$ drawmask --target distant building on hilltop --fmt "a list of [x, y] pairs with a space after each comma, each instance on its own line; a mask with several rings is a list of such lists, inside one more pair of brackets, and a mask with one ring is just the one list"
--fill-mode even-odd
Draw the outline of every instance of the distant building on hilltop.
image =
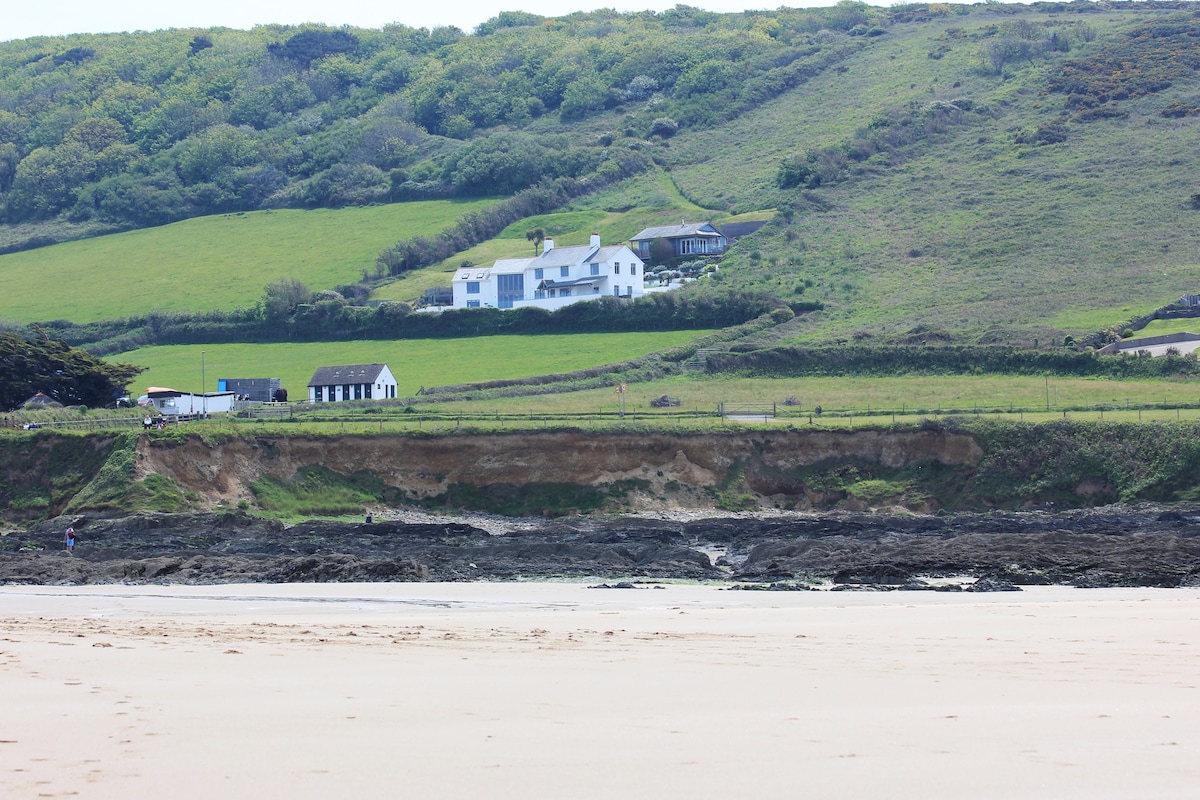
[[650, 259], [653, 242], [661, 239], [671, 244], [673, 257], [688, 255], [720, 255], [724, 253], [728, 245], [727, 237], [710, 222], [688, 223], [682, 220], [680, 225], [665, 226], [646, 228], [630, 240], [642, 260]]
[[318, 368], [308, 384], [309, 402], [341, 402], [353, 400], [388, 399], [396, 397], [397, 383], [387, 364], [373, 363], [360, 365], [327, 366]]

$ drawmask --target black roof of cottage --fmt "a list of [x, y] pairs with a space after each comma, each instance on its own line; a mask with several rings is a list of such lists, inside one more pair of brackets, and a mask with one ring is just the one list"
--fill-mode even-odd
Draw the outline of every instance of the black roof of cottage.
[[318, 368], [307, 386], [319, 386], [345, 384], [363, 384], [374, 383], [387, 365], [380, 363], [332, 366], [326, 366]]

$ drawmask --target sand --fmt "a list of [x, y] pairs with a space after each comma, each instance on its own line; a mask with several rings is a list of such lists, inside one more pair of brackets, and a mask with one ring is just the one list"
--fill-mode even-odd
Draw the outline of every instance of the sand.
[[0, 587], [0, 796], [18, 798], [651, 797], [1196, 798], [1200, 791], [1200, 590], [1031, 588], [1020, 594], [737, 592], [696, 585], [636, 590], [603, 590], [562, 583], [170, 586]]

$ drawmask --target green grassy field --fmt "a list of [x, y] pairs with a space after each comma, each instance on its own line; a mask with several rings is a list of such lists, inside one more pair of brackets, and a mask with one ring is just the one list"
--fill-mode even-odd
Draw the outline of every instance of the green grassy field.
[[625, 360], [686, 342], [710, 332], [701, 330], [654, 333], [633, 333], [482, 337], [466, 339], [413, 340], [319, 343], [201, 345], [148, 347], [113, 356], [113, 361], [149, 367], [130, 388], [133, 395], [141, 395], [148, 386], [164, 386], [185, 391], [199, 391], [203, 374], [206, 390], [215, 392], [219, 378], [279, 377], [293, 401], [307, 399], [307, 384], [318, 366], [386, 362], [398, 382], [398, 397], [412, 396], [420, 387], [524, 377], [564, 372]]
[[156, 228], [138, 230], [0, 256], [0, 320], [19, 323], [65, 319], [79, 323], [139, 314], [154, 310], [199, 311], [253, 306], [262, 296], [265, 284], [281, 278], [294, 277], [316, 290], [359, 280], [362, 270], [372, 271], [378, 251], [407, 236], [436, 233], [466, 212], [486, 206], [490, 201], [431, 201], [329, 210], [281, 210], [203, 217]]
[[1140, 338], [1182, 332], [1200, 333], [1200, 318], [1192, 318], [1188, 319], [1158, 320], [1153, 321], [1140, 331], [1135, 332], [1135, 337]]
[[[712, 412], [722, 403], [775, 403], [780, 415], [806, 416], [819, 404], [827, 414], [855, 414], [861, 416], [884, 409], [902, 416], [917, 411], [931, 414], [989, 412], [1025, 409], [1026, 413], [1061, 415], [1062, 409], [1123, 409], [1127, 406], [1200, 404], [1200, 386], [1186, 381], [1128, 381], [1010, 376], [909, 376], [889, 378], [733, 378], [684, 375], [654, 382], [630, 384], [624, 398], [627, 410], [650, 411], [649, 400], [667, 394], [682, 401], [675, 412]], [[446, 404], [446, 408], [483, 413], [610, 413], [616, 411], [619, 400], [609, 388], [570, 393]], [[791, 397], [798, 406], [783, 405]]]

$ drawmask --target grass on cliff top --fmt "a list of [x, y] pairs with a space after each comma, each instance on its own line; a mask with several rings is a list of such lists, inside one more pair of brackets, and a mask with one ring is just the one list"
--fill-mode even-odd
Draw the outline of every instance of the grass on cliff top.
[[435, 234], [463, 214], [490, 204], [489, 200], [468, 201], [427, 201], [342, 209], [280, 210], [209, 216], [161, 226], [66, 243], [0, 256], [0, 318], [9, 322], [68, 320], [79, 323], [142, 314], [157, 309], [192, 312], [252, 306], [261, 299], [265, 285], [281, 278], [295, 278], [317, 290], [360, 280], [362, 270], [372, 273], [378, 252], [406, 236]]
[[711, 332], [709, 330], [644, 333], [577, 334], [530, 336], [497, 336], [455, 339], [297, 343], [162, 346], [143, 348], [111, 357], [113, 361], [132, 363], [148, 367], [130, 390], [136, 397], [150, 385], [200, 391], [202, 356], [206, 389], [215, 392], [219, 378], [279, 377], [293, 402], [307, 400], [307, 385], [318, 366], [386, 362], [398, 382], [398, 397], [412, 397], [420, 387], [528, 377], [565, 372], [627, 360], [687, 342]]

